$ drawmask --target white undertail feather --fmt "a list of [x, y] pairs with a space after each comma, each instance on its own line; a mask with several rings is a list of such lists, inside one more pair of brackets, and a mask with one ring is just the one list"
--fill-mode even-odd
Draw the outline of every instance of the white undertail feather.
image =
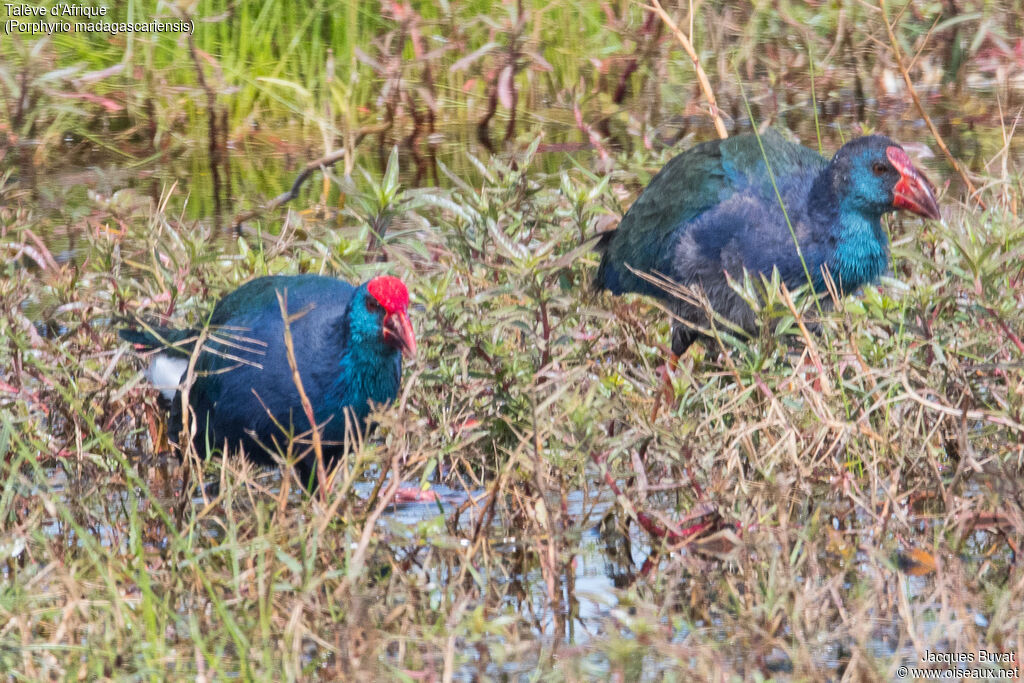
[[187, 358], [176, 357], [161, 353], [157, 353], [153, 358], [149, 367], [145, 373], [147, 378], [162, 394], [167, 400], [172, 400], [179, 387], [183, 376], [187, 370], [189, 362]]

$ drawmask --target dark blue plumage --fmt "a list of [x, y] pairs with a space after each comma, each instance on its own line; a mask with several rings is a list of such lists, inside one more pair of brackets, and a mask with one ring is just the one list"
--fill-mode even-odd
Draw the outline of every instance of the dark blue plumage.
[[[274, 454], [286, 452], [290, 435], [295, 437], [292, 454], [307, 453], [297, 468], [306, 482], [313, 468], [310, 426], [289, 364], [284, 339], [285, 326], [277, 294], [285, 296], [296, 365], [320, 431], [326, 465], [343, 452], [347, 420], [363, 429], [371, 405], [390, 402], [397, 396], [400, 384], [402, 352], [415, 352], [415, 341], [407, 315], [408, 292], [397, 278], [381, 277], [357, 287], [333, 278], [311, 275], [265, 277], [253, 280], [224, 297], [213, 310], [202, 348], [195, 362], [195, 380], [187, 395], [196, 426], [193, 443], [201, 455], [228, 447], [230, 452], [242, 447], [249, 459], [261, 464], [272, 464]], [[151, 379], [167, 393], [176, 389], [201, 331], [157, 329], [143, 333], [122, 329], [122, 337], [142, 347], [162, 349], [151, 367]], [[182, 425], [180, 393], [172, 403], [171, 435], [178, 435]], [[161, 361], [166, 378], [158, 377]]]
[[770, 277], [775, 268], [789, 288], [811, 283], [816, 291], [824, 291], [827, 271], [843, 293], [849, 293], [880, 276], [887, 269], [888, 239], [881, 222], [881, 215], [901, 207], [930, 218], [939, 218], [938, 206], [930, 186], [899, 146], [884, 136], [861, 137], [844, 145], [830, 161], [770, 130], [759, 139], [750, 134], [704, 143], [673, 158], [654, 178], [631, 207], [616, 230], [604, 235], [598, 245], [604, 252], [594, 285], [617, 294], [636, 292], [664, 299], [683, 322], [674, 328], [673, 351], [680, 354], [698, 336], [692, 326], [708, 325], [703, 309], [673, 296], [640, 274], [656, 274], [706, 294], [716, 312], [751, 332], [756, 328], [753, 314], [748, 305], [729, 287], [726, 275], [741, 281], [745, 271]]

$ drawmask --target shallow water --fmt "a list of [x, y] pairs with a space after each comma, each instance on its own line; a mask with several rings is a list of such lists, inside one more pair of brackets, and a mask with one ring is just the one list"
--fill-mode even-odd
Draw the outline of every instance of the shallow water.
[[[229, 150], [228, 186], [215, 189], [208, 156], [200, 149], [175, 160], [160, 158], [132, 167], [101, 152], [76, 145], [76, 157], [59, 169], [40, 170], [13, 164], [18, 180], [10, 189], [38, 213], [38, 233], [58, 263], [80, 263], [87, 246], [81, 235], [98, 202], [121, 203], [128, 211], [135, 202], [156, 204], [175, 185], [168, 210], [215, 231], [217, 246], [229, 254], [238, 250], [232, 217], [286, 190], [307, 157], [256, 141]], [[508, 559], [508, 575], [481, 575], [481, 593], [500, 595], [508, 613], [530, 624], [531, 641], [513, 663], [480, 662], [486, 675], [528, 678], [553, 642], [585, 649], [596, 637], [618, 629], [626, 634], [632, 606], [621, 602], [651, 550], [646, 535], [632, 524], [628, 538], [605, 539], [599, 529], [600, 519], [616, 506], [610, 495], [587, 499], [580, 491], [568, 495], [567, 515], [585, 530], [574, 543], [571, 570], [561, 575], [562, 606], [557, 614], [549, 604], [544, 577], [536, 562], [522, 557], [532, 550], [506, 521], [495, 520], [489, 539], [493, 553]], [[833, 107], [823, 119], [824, 137], [833, 142], [852, 133], [854, 120], [866, 120], [906, 144], [928, 171], [934, 183], [955, 198], [961, 194], [959, 182], [912, 109], [869, 101], [858, 107]], [[995, 103], [984, 103], [987, 93], [981, 89], [965, 102], [933, 97], [928, 103], [952, 151], [972, 169], [979, 170], [1003, 145]], [[407, 186], [449, 185], [445, 176], [437, 171], [431, 156], [473, 186], [480, 177], [468, 154], [486, 159], [491, 152], [479, 142], [474, 130], [456, 129], [437, 133], [430, 141], [400, 147], [401, 177]], [[383, 540], [395, 548], [416, 547], [426, 535], [441, 549], [447, 542], [460, 546], [468, 539], [444, 537], [443, 519], [467, 499], [467, 492], [435, 484], [440, 503], [401, 504], [388, 511], [377, 526]], [[533, 166], [539, 180], [556, 185], [558, 170], [598, 166], [598, 154], [571, 125], [552, 123], [535, 132], [545, 137]], [[897, 641], [897, 628], [879, 615], [876, 655], [913, 661], [916, 657], [912, 644]], [[679, 118], [659, 126], [654, 144], [685, 134], [687, 142], [714, 136], [706, 120]], [[773, 118], [813, 145], [815, 121], [803, 110], [776, 112]], [[301, 219], [343, 227], [348, 219], [337, 214], [341, 195], [333, 186], [322, 209]], [[367, 142], [358, 164], [376, 178], [381, 175], [389, 148]], [[323, 188], [316, 174], [288, 207], [296, 212], [319, 205]], [[46, 336], [62, 335], [62, 328], [38, 316], [39, 302], [22, 302], [25, 313]], [[693, 627], [715, 632], [716, 622], [661, 624], [672, 631], [673, 642], [685, 642]], [[822, 669], [835, 673], [845, 657], [832, 646], [822, 646], [819, 657]], [[593, 650], [584, 659], [594, 677], [608, 675], [608, 655]], [[440, 595], [450, 578], [434, 565], [425, 571], [424, 582]], [[903, 586], [910, 599], [926, 598], [928, 581], [910, 577]], [[789, 663], [783, 652], [775, 650], [765, 669], [785, 672]], [[644, 143], [624, 134], [617, 145], [623, 155]], [[281, 209], [261, 219], [270, 232], [281, 224]], [[1008, 152], [1019, 164], [1024, 148], [1019, 135]], [[462, 680], [472, 680], [478, 671], [469, 663], [458, 674]], [[728, 562], [714, 568], [716, 579], [729, 574]], [[497, 152], [506, 160], [525, 145], [525, 139], [516, 148]], [[566, 121], [565, 110], [537, 120]], [[356, 490], [365, 496], [374, 484], [365, 481]], [[661, 668], [652, 655], [645, 672]], [[958, 112], [968, 108], [976, 112], [968, 120]], [[835, 558], [822, 557], [822, 564], [836, 564]], [[471, 528], [467, 513], [460, 529]], [[743, 653], [736, 652], [737, 665], [743, 664]], [[863, 563], [863, 555], [855, 555], [853, 564]], [[739, 120], [735, 129], [746, 129], [745, 121]], [[112, 542], [99, 530], [103, 544]], [[254, 220], [244, 228], [252, 232]]]
[[[324, 150], [303, 151], [257, 138], [227, 147], [226, 171], [215, 167], [200, 144], [176, 158], [160, 157], [130, 163], [97, 146], [79, 141], [68, 141], [69, 155], [58, 168], [35, 169], [28, 153], [8, 152], [0, 168], [14, 173], [6, 189], [31, 205], [41, 218], [40, 231], [57, 262], [77, 261], [82, 255], [81, 230], [96, 202], [128, 207], [141, 202], [159, 203], [167, 190], [175, 187], [167, 211], [212, 227], [226, 250], [235, 250], [234, 217], [288, 190], [302, 166]], [[899, 99], [868, 100], [853, 108], [844, 94], [836, 107], [821, 101], [818, 121], [803, 107], [770, 110], [754, 103], [756, 120], [789, 129], [808, 146], [815, 147], [819, 125], [827, 148], [857, 134], [861, 122], [898, 140], [926, 170], [935, 185], [955, 197], [961, 194], [962, 183], [930, 136], [924, 121]], [[357, 168], [380, 178], [393, 143], [400, 153], [400, 176], [405, 187], [451, 186], [439, 163], [470, 185], [479, 184], [480, 174], [469, 155], [486, 161], [493, 151], [481, 143], [475, 127], [442, 128], [428, 137], [393, 141], [366, 140], [358, 149]], [[1014, 111], [986, 88], [960, 93], [934, 92], [927, 96], [929, 111], [952, 153], [969, 170], [979, 171], [994, 162], [1004, 146], [1003, 128], [1014, 125], [1006, 112]], [[500, 158], [511, 159], [535, 136], [543, 138], [532, 166], [538, 180], [547, 177], [557, 185], [557, 172], [577, 167], [602, 171], [597, 151], [571, 123], [572, 111], [554, 109], [535, 118], [544, 124], [519, 137], [517, 143], [493, 150]], [[625, 155], [641, 146], [685, 148], [699, 141], [716, 137], [706, 118], [670, 117], [648, 133], [646, 140], [621, 132], [606, 142], [608, 151]], [[344, 223], [337, 213], [344, 200], [334, 183], [325, 198], [320, 173], [313, 174], [286, 208], [303, 212], [306, 220]], [[1024, 159], [1024, 139], [1016, 135], [1007, 150], [1010, 159]], [[282, 207], [261, 219], [271, 233], [283, 218]], [[740, 117], [729, 127], [733, 134], [749, 130], [749, 120]], [[32, 140], [19, 143], [23, 152], [32, 149]], [[343, 172], [340, 164], [330, 171], [335, 179]], [[356, 186], [365, 185], [357, 169]]]

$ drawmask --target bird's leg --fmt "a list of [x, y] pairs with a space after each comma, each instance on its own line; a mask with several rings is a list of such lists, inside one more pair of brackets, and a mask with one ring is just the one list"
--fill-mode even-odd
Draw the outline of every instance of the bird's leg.
[[662, 391], [658, 394], [652, 414], [652, 423], [656, 418], [661, 407], [662, 395], [667, 404], [671, 404], [674, 398], [674, 389], [672, 383], [673, 374], [678, 369], [678, 361], [690, 346], [701, 336], [687, 325], [682, 323], [673, 323], [671, 330], [671, 350], [663, 349], [667, 357], [667, 362], [657, 368], [662, 381]]
[[395, 504], [408, 503], [424, 503], [435, 502], [439, 500], [438, 494], [431, 489], [424, 490], [417, 486], [405, 485], [400, 485], [395, 495], [394, 500]]

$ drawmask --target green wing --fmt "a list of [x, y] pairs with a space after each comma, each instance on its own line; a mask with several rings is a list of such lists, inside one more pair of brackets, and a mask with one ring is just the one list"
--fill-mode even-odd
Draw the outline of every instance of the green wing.
[[631, 269], [643, 272], [666, 271], [666, 258], [671, 255], [673, 246], [690, 221], [738, 192], [752, 192], [772, 202], [776, 200], [765, 158], [771, 159], [771, 171], [777, 180], [819, 171], [828, 162], [814, 151], [786, 140], [776, 131], [769, 129], [761, 138], [761, 145], [754, 134], [746, 134], [700, 144], [675, 157], [656, 175], [627, 212], [617, 230], [604, 237], [599, 245], [605, 252], [595, 280], [595, 286], [617, 293], [636, 292], [657, 296], [664, 294], [660, 289], [634, 274]]

